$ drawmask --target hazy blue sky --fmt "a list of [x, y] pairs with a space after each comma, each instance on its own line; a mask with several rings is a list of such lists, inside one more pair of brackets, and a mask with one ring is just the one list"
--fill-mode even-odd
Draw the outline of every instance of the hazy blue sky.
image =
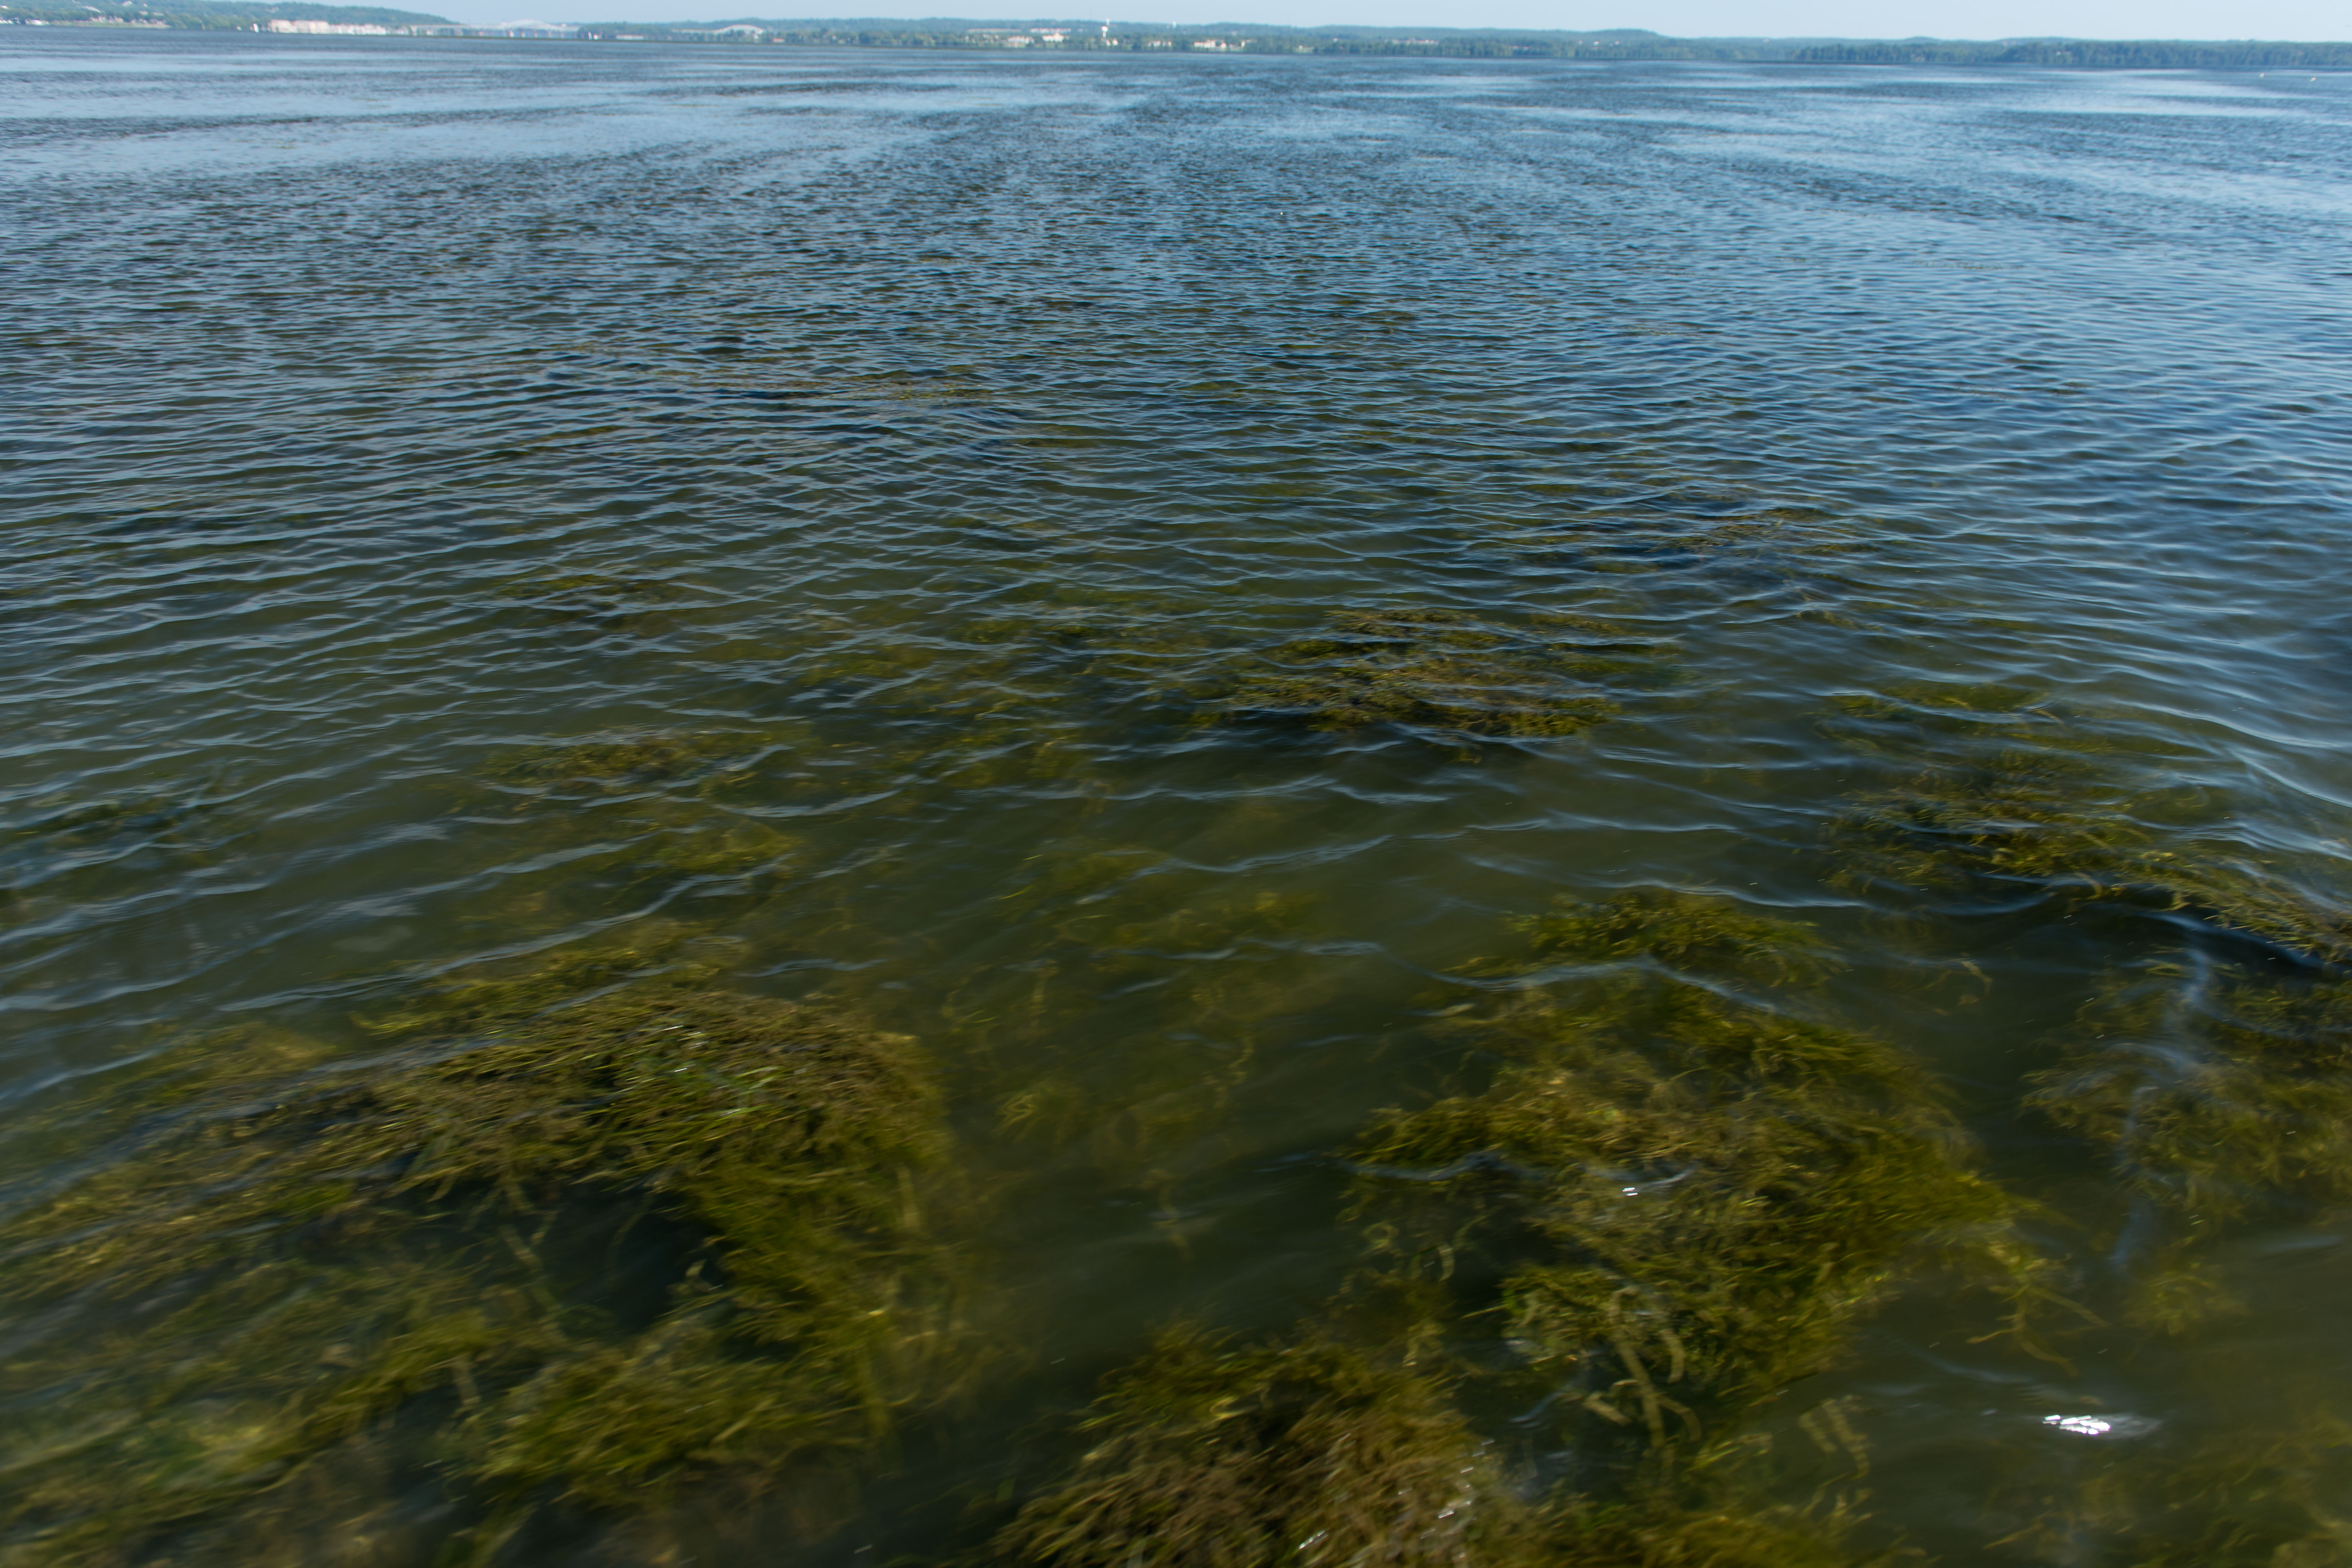
[[[1380, 26], [1516, 26], [1555, 28], [1643, 27], [1682, 36], [1830, 36], [1880, 38], [1921, 35], [1962, 38], [2062, 35], [2095, 37], [2332, 39], [2352, 38], [2352, 0], [1151, 0], [1118, 14], [1144, 20], [1196, 23], [1226, 20], [1301, 25], [1344, 22]], [[562, 20], [682, 20], [746, 16], [1013, 16], [1068, 15], [1045, 5], [1034, 11], [883, 0], [784, 7], [752, 0], [388, 0], [478, 23], [536, 15]]]

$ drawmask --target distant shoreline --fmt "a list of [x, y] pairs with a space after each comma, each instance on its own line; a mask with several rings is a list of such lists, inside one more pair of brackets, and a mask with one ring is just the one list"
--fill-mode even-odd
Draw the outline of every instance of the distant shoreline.
[[1297, 27], [1234, 24], [1187, 26], [1154, 22], [929, 19], [732, 19], [668, 24], [640, 22], [458, 24], [436, 15], [375, 6], [218, 0], [103, 0], [99, 5], [55, 0], [13, 0], [0, 5], [0, 21], [20, 25], [264, 32], [301, 36], [405, 36], [925, 49], [961, 52], [1172, 52], [1652, 61], [1774, 62], [1823, 65], [2053, 67], [2065, 68], [2352, 68], [2352, 43], [2265, 40], [2104, 40], [2053, 37], [1990, 40], [1721, 37], [1684, 39], [1633, 28], [1580, 32], [1497, 29]]

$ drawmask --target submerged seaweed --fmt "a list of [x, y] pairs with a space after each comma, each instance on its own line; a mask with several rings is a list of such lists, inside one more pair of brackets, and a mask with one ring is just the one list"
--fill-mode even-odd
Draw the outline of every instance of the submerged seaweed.
[[500, 597], [520, 601], [561, 616], [582, 618], [622, 616], [674, 602], [686, 595], [683, 585], [667, 579], [594, 573], [519, 575], [501, 584], [496, 591]]
[[1517, 1550], [1492, 1560], [1496, 1568], [1866, 1568], [1909, 1553], [1857, 1550], [1846, 1540], [1855, 1521], [1839, 1506], [1814, 1510], [1720, 1500], [1696, 1500], [1663, 1492], [1641, 1500], [1597, 1506], [1573, 1503], [1549, 1510]]
[[486, 759], [478, 777], [456, 785], [460, 807], [476, 824], [498, 827], [508, 874], [499, 877], [497, 898], [474, 901], [466, 919], [497, 928], [509, 941], [517, 931], [558, 931], [575, 925], [584, 906], [601, 915], [643, 906], [687, 882], [728, 883], [747, 893], [764, 889], [802, 857], [803, 842], [772, 825], [772, 804], [811, 787], [805, 761], [819, 751], [795, 728], [771, 726], [757, 730], [688, 730], [611, 732], [506, 751]]
[[[992, 1561], [1062, 1564], [1427, 1563], [1631, 1568], [1817, 1568], [1865, 1560], [1845, 1545], [1843, 1504], [1810, 1512], [1762, 1505], [1735, 1473], [1756, 1439], [1738, 1434], [1738, 1420], [1837, 1353], [1858, 1321], [1906, 1275], [1934, 1265], [1964, 1265], [2010, 1299], [2012, 1328], [2052, 1293], [2051, 1268], [2017, 1237], [2018, 1203], [1967, 1166], [1968, 1145], [1915, 1062], [1885, 1043], [1767, 1003], [1819, 981], [1831, 958], [1809, 928], [1702, 894], [1641, 889], [1521, 921], [1523, 953], [1480, 968], [1482, 989], [1512, 988], [1454, 1023], [1496, 1067], [1483, 1089], [1383, 1115], [1349, 1153], [1383, 1271], [1369, 1278], [1373, 1294], [1415, 1303], [1410, 1324], [1383, 1332], [1342, 1300], [1288, 1340], [1246, 1346], [1181, 1331], [1111, 1381], [1081, 1425], [1093, 1445], [1068, 1480], [1033, 1500], [995, 1542]], [[1482, 1442], [1451, 1394], [1465, 1382], [1508, 1388], [1569, 1417], [1576, 1465], [1552, 1494]], [[1476, 1323], [1501, 1324], [1506, 1365], [1467, 1336]]]
[[[140, 1152], [10, 1223], [8, 1300], [33, 1321], [65, 1312], [98, 1326], [71, 1339], [37, 1333], [11, 1361], [5, 1382], [42, 1413], [16, 1447], [8, 1535], [65, 1559], [226, 1507], [343, 1437], [404, 1410], [434, 1411], [431, 1464], [507, 1510], [559, 1499], [587, 1507], [641, 1506], [688, 1478], [870, 1446], [921, 1390], [941, 1343], [944, 1277], [923, 1215], [924, 1175], [945, 1157], [938, 1100], [922, 1059], [908, 1043], [802, 1005], [680, 985], [638, 985], [544, 1007], [545, 976], [452, 990], [433, 1029], [394, 1065], [318, 1072], [262, 1099], [222, 1099], [152, 1136]], [[598, 1262], [625, 1246], [666, 1258], [667, 1300]]]
[[[2135, 1568], [2337, 1568], [2352, 1559], [2352, 1526], [2340, 1503], [2352, 1479], [2352, 1426], [2290, 1394], [2285, 1410], [2231, 1422], [2194, 1441], [2156, 1452], [2109, 1452], [2083, 1464], [2053, 1464], [2047, 1452], [2030, 1449], [2010, 1459], [2015, 1472], [1995, 1487], [1987, 1503], [1990, 1519], [2016, 1524], [1999, 1542], [2034, 1561], [2102, 1561], [2130, 1563]], [[2273, 1381], [2258, 1375], [2247, 1380], [2256, 1387]]]
[[2117, 742], [2053, 706], [2043, 694], [1999, 687], [1933, 687], [1845, 699], [1832, 729], [1844, 743], [1904, 769], [1894, 786], [1857, 795], [1836, 824], [1849, 874], [1937, 892], [2000, 883], [2066, 888], [2095, 898], [2120, 892], [2126, 871], [2156, 841], [2156, 828], [2132, 810], [2142, 780], [2124, 764]]
[[98, 798], [55, 795], [23, 803], [0, 817], [0, 921], [28, 919], [37, 911], [103, 898], [127, 878], [188, 874], [215, 864], [227, 844], [253, 829], [247, 813], [233, 808], [216, 784], [182, 790], [155, 787], [131, 789]]
[[1142, 595], [1094, 593], [1083, 597], [1006, 607], [949, 628], [915, 633], [906, 625], [835, 616], [812, 626], [810, 642], [793, 651], [793, 679], [806, 689], [895, 722], [948, 717], [986, 728], [998, 720], [1057, 731], [1069, 727], [1075, 708], [1150, 704], [1181, 695], [1196, 664], [1213, 646], [1192, 607]]
[[1591, 689], [1591, 678], [1622, 668], [1615, 644], [1565, 635], [1580, 628], [1561, 626], [1552, 635], [1509, 628], [1442, 608], [1335, 612], [1324, 634], [1283, 644], [1241, 676], [1217, 704], [1219, 716], [1287, 720], [1328, 731], [1390, 722], [1486, 736], [1533, 737], [1574, 734], [1621, 711], [1619, 703]]
[[1447, 1258], [1476, 1247], [1504, 1271], [1496, 1303], [1521, 1358], [1578, 1408], [1661, 1450], [1689, 1446], [1836, 1354], [1851, 1328], [1906, 1275], [1937, 1258], [1972, 1261], [2020, 1306], [2047, 1292], [2046, 1269], [2013, 1235], [2017, 1202], [1968, 1167], [1966, 1142], [1916, 1062], [1885, 1042], [1754, 1000], [1738, 988], [1800, 981], [1824, 962], [1810, 931], [1702, 896], [1648, 889], [1528, 922], [1537, 958], [1584, 972], [1538, 984], [1458, 1025], [1502, 1061], [1486, 1089], [1385, 1115], [1353, 1152], [1369, 1205], [1392, 1209], [1409, 1194], [1404, 1247]]
[[1329, 1005], [1343, 990], [1348, 973], [1318, 942], [1329, 919], [1319, 900], [1259, 876], [1235, 875], [1141, 848], [1077, 845], [1040, 853], [1025, 868], [1029, 879], [992, 902], [1019, 920], [1019, 935], [975, 955], [981, 962], [941, 981], [945, 1018], [971, 1056], [1004, 1062], [1007, 1077], [996, 1101], [1001, 1127], [1024, 1138], [1083, 1149], [1100, 1173], [1160, 1192], [1182, 1173], [1215, 1163], [1229, 1148], [1219, 1120], [1261, 1063], [1255, 1044], [1270, 1021]]
[[532, 796], [559, 793], [597, 793], [685, 784], [706, 795], [740, 782], [759, 756], [777, 747], [781, 738], [769, 733], [715, 731], [651, 731], [611, 734], [512, 752], [492, 760], [484, 773], [493, 784]]
[[2034, 1076], [2027, 1107], [2105, 1151], [2137, 1214], [2115, 1252], [2131, 1284], [2131, 1316], [2141, 1326], [2178, 1333], [2243, 1309], [2200, 1258], [2202, 1248], [2238, 1221], [2265, 1208], [2352, 1202], [2352, 975], [2339, 966], [2282, 971], [2275, 965], [2233, 966], [2195, 953], [2156, 961], [2129, 981], [2115, 981], [2085, 1008], [2070, 1047], [2055, 1065]]
[[1716, 1477], [1695, 1486], [1641, 1485], [1618, 1500], [1530, 1497], [1530, 1479], [1507, 1465], [1498, 1446], [1479, 1436], [1451, 1396], [1463, 1370], [1437, 1350], [1429, 1324], [1380, 1339], [1347, 1331], [1343, 1313], [1309, 1325], [1293, 1338], [1243, 1344], [1186, 1326], [1165, 1331], [1147, 1355], [1112, 1375], [1077, 1425], [1089, 1447], [1066, 1480], [1032, 1500], [990, 1543], [986, 1562], [1063, 1568], [1269, 1568], [1273, 1565], [1386, 1564], [1414, 1568], [1846, 1568], [1871, 1561], [1843, 1544], [1850, 1521], [1840, 1508], [1811, 1511], [1744, 1502]]
[[2340, 971], [2283, 977], [2213, 974], [2209, 963], [2156, 964], [2142, 981], [2098, 999], [2085, 1016], [2083, 1038], [2066, 1059], [2039, 1076], [2032, 1103], [2059, 1123], [2113, 1150], [2130, 1188], [2208, 1221], [2236, 1217], [2268, 1193], [2298, 1193], [2333, 1202], [2352, 1199], [2352, 977]]
[[1832, 828], [1846, 880], [1886, 883], [1927, 892], [2119, 900], [2191, 915], [2314, 958], [2352, 954], [2352, 917], [2209, 832], [2186, 826], [2203, 811], [2196, 795], [2166, 783], [2163, 769], [2178, 769], [2182, 753], [2067, 710], [2040, 694], [2004, 688], [1934, 687], [1847, 700], [1832, 729], [1843, 741], [1904, 769], [1895, 784], [1854, 795]]
[[1195, 1330], [1167, 1331], [1146, 1358], [1112, 1377], [1079, 1427], [1092, 1447], [1066, 1484], [1031, 1501], [992, 1544], [995, 1561], [1075, 1568], [1262, 1568], [1265, 1565], [1465, 1564], [1513, 1511], [1496, 1487], [1493, 1462], [1437, 1381], [1412, 1365], [1410, 1353], [1375, 1355], [1329, 1338], [1244, 1346]]

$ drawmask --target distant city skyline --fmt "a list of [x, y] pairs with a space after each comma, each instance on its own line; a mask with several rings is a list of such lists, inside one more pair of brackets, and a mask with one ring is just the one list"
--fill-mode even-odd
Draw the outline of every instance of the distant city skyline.
[[[1310, 26], [1514, 27], [1578, 30], [1639, 27], [1680, 37], [1822, 37], [1885, 39], [1918, 36], [1959, 39], [2063, 36], [2087, 38], [2352, 40], [2352, 9], [2341, 0], [2256, 0], [2225, 5], [2206, 0], [1151, 0], [1122, 19], [1193, 25], [1223, 22]], [[820, 7], [751, 4], [741, 10], [702, 0], [536, 0], [530, 16], [572, 22], [725, 20], [746, 16], [772, 17], [853, 16], [908, 19], [945, 16], [979, 20], [1059, 16], [1048, 7], [1027, 11], [888, 0]], [[409, 1], [469, 25], [510, 21], [523, 12], [509, 0]]]

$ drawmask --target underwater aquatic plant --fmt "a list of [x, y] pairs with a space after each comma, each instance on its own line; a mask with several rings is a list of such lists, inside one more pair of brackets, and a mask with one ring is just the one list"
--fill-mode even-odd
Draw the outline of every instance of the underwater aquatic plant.
[[[66, 1558], [228, 1506], [343, 1437], [420, 1401], [440, 1415], [431, 1449], [437, 1468], [511, 1510], [558, 1498], [593, 1507], [640, 1506], [696, 1474], [765, 1468], [875, 1443], [897, 1410], [935, 1390], [949, 1292], [922, 1196], [948, 1151], [928, 1066], [909, 1043], [810, 1007], [674, 982], [580, 994], [574, 974], [540, 973], [457, 987], [403, 1017], [410, 1046], [395, 1059], [223, 1096], [152, 1132], [139, 1152], [9, 1223], [7, 1303], [29, 1321], [67, 1310], [94, 1326], [70, 1343], [34, 1332], [5, 1374], [20, 1396], [43, 1390], [39, 1426], [17, 1449], [7, 1535]], [[647, 1254], [667, 1293], [609, 1264], [624, 1246]]]
[[[1214, 1125], [1257, 1065], [1254, 1039], [1267, 1020], [1322, 1006], [1344, 982], [1344, 970], [1317, 950], [1325, 913], [1317, 900], [1264, 877], [1199, 866], [1150, 849], [1076, 845], [1039, 853], [1025, 868], [1030, 878], [994, 901], [1022, 918], [1017, 963], [1005, 963], [993, 950], [946, 987], [946, 1009], [972, 1053], [1015, 1058], [1023, 1064], [998, 1100], [1001, 1126], [1026, 1137], [1065, 1142], [1081, 1137], [1098, 1171], [1163, 1186], [1177, 1148], [1191, 1145], [1195, 1164], [1221, 1146]], [[1106, 1047], [1097, 1037], [1112, 1019], [1117, 1043]]]
[[1066, 1479], [1030, 1500], [988, 1545], [982, 1561], [1051, 1568], [1270, 1568], [1274, 1565], [1384, 1564], [1418, 1568], [1848, 1568], [1880, 1560], [1844, 1546], [1849, 1520], [1841, 1509], [1808, 1510], [1744, 1502], [1713, 1476], [1697, 1485], [1641, 1484], [1612, 1502], [1570, 1495], [1530, 1499], [1529, 1477], [1512, 1474], [1450, 1398], [1461, 1369], [1437, 1350], [1431, 1323], [1375, 1338], [1341, 1310], [1307, 1323], [1291, 1336], [1245, 1344], [1183, 1324], [1163, 1331], [1145, 1356], [1111, 1375], [1077, 1426], [1090, 1446]]
[[2011, 688], [1919, 686], [1842, 700], [1832, 730], [1846, 744], [1904, 767], [1897, 783], [1853, 795], [1831, 831], [1846, 880], [1883, 882], [1924, 891], [2110, 900], [2189, 914], [2311, 957], [2352, 955], [2352, 917], [2210, 833], [2181, 826], [2200, 809], [2195, 793], [2165, 784], [2162, 773], [2187, 760], [2177, 748], [2061, 706], [2043, 695]]
[[32, 809], [0, 827], [0, 845], [32, 845], [70, 850], [114, 850], [124, 844], [174, 843], [182, 828], [220, 807], [219, 800], [208, 798], [209, 791], [200, 791], [186, 799], [161, 790], [146, 790], [74, 804], [69, 797], [54, 796], [32, 803]]
[[1154, 702], [1183, 690], [1214, 640], [1197, 626], [1199, 607], [1154, 596], [1096, 592], [1002, 608], [947, 627], [872, 617], [832, 616], [810, 628], [816, 635], [793, 652], [793, 679], [806, 689], [853, 699], [860, 710], [899, 721], [952, 717], [968, 724], [1000, 717], [1057, 730], [1069, 726], [1071, 709]]
[[[1818, 982], [1832, 960], [1811, 929], [1710, 895], [1643, 888], [1521, 921], [1522, 952], [1477, 970], [1486, 1001], [1453, 1022], [1496, 1068], [1481, 1089], [1383, 1114], [1349, 1152], [1380, 1266], [1289, 1337], [1246, 1345], [1180, 1329], [1112, 1379], [1079, 1426], [1093, 1445], [1067, 1479], [1031, 1501], [992, 1545], [990, 1562], [1055, 1564], [1444, 1563], [1490, 1568], [1826, 1568], [1878, 1559], [1848, 1547], [1843, 1505], [1807, 1510], [1764, 1505], [1740, 1477], [1739, 1418], [1825, 1362], [1906, 1274], [1937, 1262], [1971, 1267], [2009, 1300], [2021, 1335], [2025, 1309], [2053, 1298], [2051, 1268], [2015, 1234], [2021, 1205], [1968, 1166], [1969, 1145], [1916, 1063], [1888, 1044], [1767, 1003]], [[1537, 1474], [1509, 1470], [1452, 1398], [1467, 1383], [1534, 1391], [1576, 1421], [1576, 1468], [1546, 1497]], [[1510, 1364], [1468, 1351], [1477, 1323], [1501, 1323]], [[1409, 1308], [1402, 1328], [1361, 1310], [1365, 1297]]]
[[1446, 1399], [1443, 1384], [1412, 1366], [1410, 1354], [1377, 1354], [1320, 1335], [1247, 1346], [1191, 1328], [1165, 1331], [1148, 1355], [1113, 1376], [1078, 1425], [1091, 1447], [1066, 1482], [1029, 1502], [992, 1544], [992, 1560], [1066, 1568], [1267, 1568], [1271, 1565], [1468, 1564], [1491, 1516], [1510, 1511], [1485, 1447]]
[[1405, 1211], [1403, 1249], [1447, 1258], [1476, 1247], [1502, 1276], [1494, 1304], [1525, 1363], [1580, 1408], [1661, 1449], [1701, 1444], [1717, 1426], [1832, 1357], [1852, 1328], [1908, 1271], [1937, 1257], [1974, 1261], [2021, 1307], [2048, 1294], [2047, 1269], [2012, 1233], [2018, 1202], [1968, 1167], [1968, 1143], [1914, 1061], [1884, 1041], [1769, 1005], [1736, 988], [1805, 979], [1824, 959], [1809, 930], [1701, 895], [1651, 889], [1563, 908], [1527, 924], [1537, 959], [1586, 967], [1563, 980], [1533, 964], [1528, 988], [1455, 1024], [1502, 1062], [1483, 1090], [1385, 1114], [1351, 1152], [1368, 1208]]
[[2178, 1333], [2238, 1306], [2196, 1259], [2198, 1246], [2258, 1208], [2287, 1201], [2340, 1203], [2352, 1198], [2352, 973], [2341, 967], [2232, 966], [2195, 954], [2151, 962], [2134, 981], [2115, 981], [2084, 1009], [2074, 1040], [2057, 1064], [2034, 1076], [2027, 1105], [2054, 1123], [2109, 1151], [2124, 1189], [2172, 1224], [2168, 1239], [2150, 1234], [2128, 1262], [2135, 1288], [2134, 1318], [2143, 1325]]
[[2118, 740], [2055, 704], [2046, 694], [2013, 688], [1917, 684], [1839, 700], [1830, 730], [1844, 743], [1904, 770], [1895, 784], [1855, 795], [1835, 823], [1834, 838], [1845, 860], [1845, 875], [1926, 889], [1960, 890], [1979, 882], [2064, 886], [2093, 898], [2118, 892], [2124, 869], [2154, 841], [2155, 830], [2131, 809], [2144, 785]]
[[499, 597], [522, 601], [561, 615], [578, 616], [617, 615], [674, 601], [684, 595], [681, 584], [664, 579], [596, 573], [522, 574], [507, 580], [496, 589]]
[[632, 731], [593, 736], [573, 742], [520, 749], [492, 758], [483, 773], [492, 784], [530, 795], [584, 792], [604, 792], [688, 784], [699, 795], [734, 784], [761, 755], [784, 742], [784, 737], [764, 732], [707, 730]]
[[[2042, 1443], [2017, 1444], [1986, 1504], [1989, 1521], [2011, 1527], [1995, 1544], [2037, 1561], [2095, 1560], [2131, 1563], [2136, 1568], [2336, 1568], [2352, 1556], [2352, 1528], [2340, 1501], [2352, 1479], [2352, 1426], [2294, 1394], [2280, 1400], [2271, 1386], [2273, 1407], [2259, 1414], [2242, 1409], [2186, 1442], [2164, 1437], [2105, 1453], [2076, 1453], [2072, 1463], [2053, 1465]], [[2275, 1385], [2276, 1379], [2240, 1366], [2247, 1387]]]
[[1911, 1553], [1857, 1551], [1845, 1539], [1855, 1521], [1837, 1507], [1816, 1513], [1792, 1508], [1748, 1505], [1727, 1500], [1678, 1501], [1663, 1491], [1645, 1500], [1601, 1505], [1572, 1502], [1548, 1510], [1516, 1551], [1491, 1560], [1496, 1568], [1863, 1568]]
[[133, 879], [188, 875], [217, 863], [229, 844], [254, 832], [249, 807], [241, 809], [218, 780], [181, 787], [150, 786], [125, 789], [95, 799], [62, 792], [22, 803], [0, 815], [0, 923], [10, 924], [104, 898]]
[[771, 726], [759, 729], [621, 731], [514, 749], [487, 758], [477, 779], [458, 784], [456, 794], [472, 826], [496, 828], [502, 866], [495, 898], [474, 900], [466, 919], [498, 929], [508, 940], [517, 931], [560, 930], [575, 923], [583, 905], [608, 915], [615, 905], [641, 908], [689, 880], [734, 882], [741, 891], [766, 890], [802, 856], [803, 842], [772, 826], [764, 805], [812, 784], [803, 763], [816, 750], [796, 728]]
[[1619, 703], [1592, 690], [1588, 679], [1596, 669], [1576, 640], [1505, 628], [1449, 609], [1402, 609], [1336, 612], [1323, 635], [1291, 641], [1255, 660], [1219, 700], [1213, 717], [1285, 719], [1326, 731], [1398, 723], [1480, 735], [1528, 737], [1573, 734], [1621, 711]]
[[1536, 967], [1529, 959], [1554, 964], [1603, 966], [1630, 964], [1661, 973], [1697, 975], [1757, 987], [1818, 982], [1833, 967], [1827, 945], [1809, 925], [1748, 910], [1727, 900], [1657, 887], [1636, 887], [1591, 903], [1561, 897], [1548, 911], [1513, 922], [1527, 942], [1526, 958], [1479, 966], [1484, 973], [1525, 975]]

